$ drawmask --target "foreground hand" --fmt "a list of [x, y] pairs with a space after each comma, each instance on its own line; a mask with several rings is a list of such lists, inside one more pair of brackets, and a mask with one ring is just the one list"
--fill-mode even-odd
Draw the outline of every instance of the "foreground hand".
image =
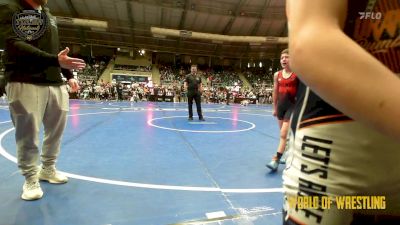
[[84, 61], [84, 60], [77, 58], [69, 57], [68, 54], [70, 50], [67, 46], [64, 50], [60, 51], [58, 55], [58, 60], [61, 68], [68, 69], [82, 70], [86, 65]]

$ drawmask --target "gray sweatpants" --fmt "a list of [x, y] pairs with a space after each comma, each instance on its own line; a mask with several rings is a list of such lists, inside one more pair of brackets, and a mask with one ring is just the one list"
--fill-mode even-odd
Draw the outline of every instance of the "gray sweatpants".
[[15, 128], [15, 135], [17, 150], [18, 167], [19, 167], [23, 176], [27, 179], [36, 179], [38, 169], [37, 167], [39, 155], [39, 135], [41, 124], [43, 124], [44, 130], [44, 135], [41, 156], [41, 161], [44, 166], [51, 166], [55, 165], [57, 157], [59, 154], [62, 135], [66, 125], [67, 115], [69, 108], [69, 97], [66, 85], [58, 86], [45, 86], [15, 82], [9, 82], [6, 87], [7, 95], [9, 103], [11, 117]]

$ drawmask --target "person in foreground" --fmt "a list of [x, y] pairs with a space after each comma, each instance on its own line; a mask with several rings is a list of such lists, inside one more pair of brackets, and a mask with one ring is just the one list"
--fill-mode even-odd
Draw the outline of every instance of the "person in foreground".
[[[393, 19], [400, 14], [400, 3], [390, 0], [362, 0], [358, 1], [338, 0], [313, 1], [308, 0], [287, 0], [287, 9], [289, 33], [289, 49], [291, 57], [291, 68], [305, 85], [300, 85], [298, 98], [294, 110], [290, 126], [291, 132], [288, 149], [290, 152], [283, 175], [284, 195], [284, 224], [400, 224], [400, 140], [400, 122], [397, 118], [400, 114], [400, 79], [395, 74], [400, 72], [399, 46], [398, 48], [400, 20]], [[317, 197], [317, 207], [299, 207], [299, 199], [310, 197]], [[330, 199], [331, 203], [329, 207], [323, 206], [324, 200]], [[382, 16], [374, 18], [364, 16], [372, 13]], [[344, 209], [340, 209], [343, 198], [346, 202]]]
[[[56, 170], [55, 164], [60, 151], [61, 138], [66, 124], [69, 107], [69, 96], [67, 88], [62, 79], [61, 74], [67, 79], [72, 91], [77, 91], [79, 87], [78, 82], [73, 76], [70, 70], [75, 69], [80, 70], [86, 66], [82, 59], [68, 57], [69, 48], [59, 51], [59, 41], [56, 22], [46, 6], [47, 0], [15, 0], [8, 4], [0, 6], [1, 23], [0, 28], [2, 37], [5, 41], [5, 77], [7, 82], [6, 91], [9, 103], [10, 113], [15, 129], [15, 135], [17, 150], [18, 167], [25, 178], [21, 198], [25, 200], [34, 200], [39, 199], [44, 195], [38, 180], [42, 180], [57, 184], [66, 183], [68, 178]], [[17, 15], [31, 15], [32, 20], [42, 20], [39, 27], [43, 32], [39, 32], [29, 37], [17, 32], [18, 26], [15, 26], [15, 18], [24, 18]], [[44, 135], [40, 159], [42, 166], [38, 167], [39, 155], [39, 131], [42, 123], [44, 127]]]

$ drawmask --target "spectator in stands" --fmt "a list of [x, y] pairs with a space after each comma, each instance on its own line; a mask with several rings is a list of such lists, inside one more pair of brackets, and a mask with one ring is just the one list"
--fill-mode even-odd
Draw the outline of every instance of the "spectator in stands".
[[193, 120], [193, 111], [192, 107], [193, 103], [193, 100], [195, 100], [197, 111], [198, 116], [200, 121], [205, 121], [205, 120], [202, 113], [201, 104], [202, 85], [201, 78], [197, 72], [197, 66], [192, 64], [191, 69], [191, 73], [187, 75], [184, 84], [184, 86], [187, 91], [188, 104], [189, 116], [188, 120], [190, 121]]
[[181, 93], [181, 101], [186, 102], [187, 102], [187, 93], [185, 89], [185, 85], [183, 84], [180, 85]]
[[226, 105], [229, 105], [231, 95], [230, 91], [228, 87], [225, 88], [226, 94]]
[[270, 91], [268, 94], [268, 104], [272, 104], [273, 103], [273, 99], [272, 94]]
[[179, 86], [174, 86], [174, 95], [175, 97], [174, 100], [175, 98], [174, 102], [181, 102], [181, 90]]
[[122, 101], [123, 99], [123, 85], [122, 83], [118, 83], [117, 85], [117, 89], [118, 101]]

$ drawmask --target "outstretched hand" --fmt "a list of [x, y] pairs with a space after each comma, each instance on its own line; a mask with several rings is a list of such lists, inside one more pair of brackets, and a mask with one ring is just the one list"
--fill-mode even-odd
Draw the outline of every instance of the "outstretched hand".
[[58, 60], [61, 67], [65, 69], [69, 69], [82, 70], [86, 65], [84, 61], [84, 60], [77, 58], [69, 57], [68, 54], [70, 50], [67, 46], [65, 49], [59, 52], [58, 56]]

